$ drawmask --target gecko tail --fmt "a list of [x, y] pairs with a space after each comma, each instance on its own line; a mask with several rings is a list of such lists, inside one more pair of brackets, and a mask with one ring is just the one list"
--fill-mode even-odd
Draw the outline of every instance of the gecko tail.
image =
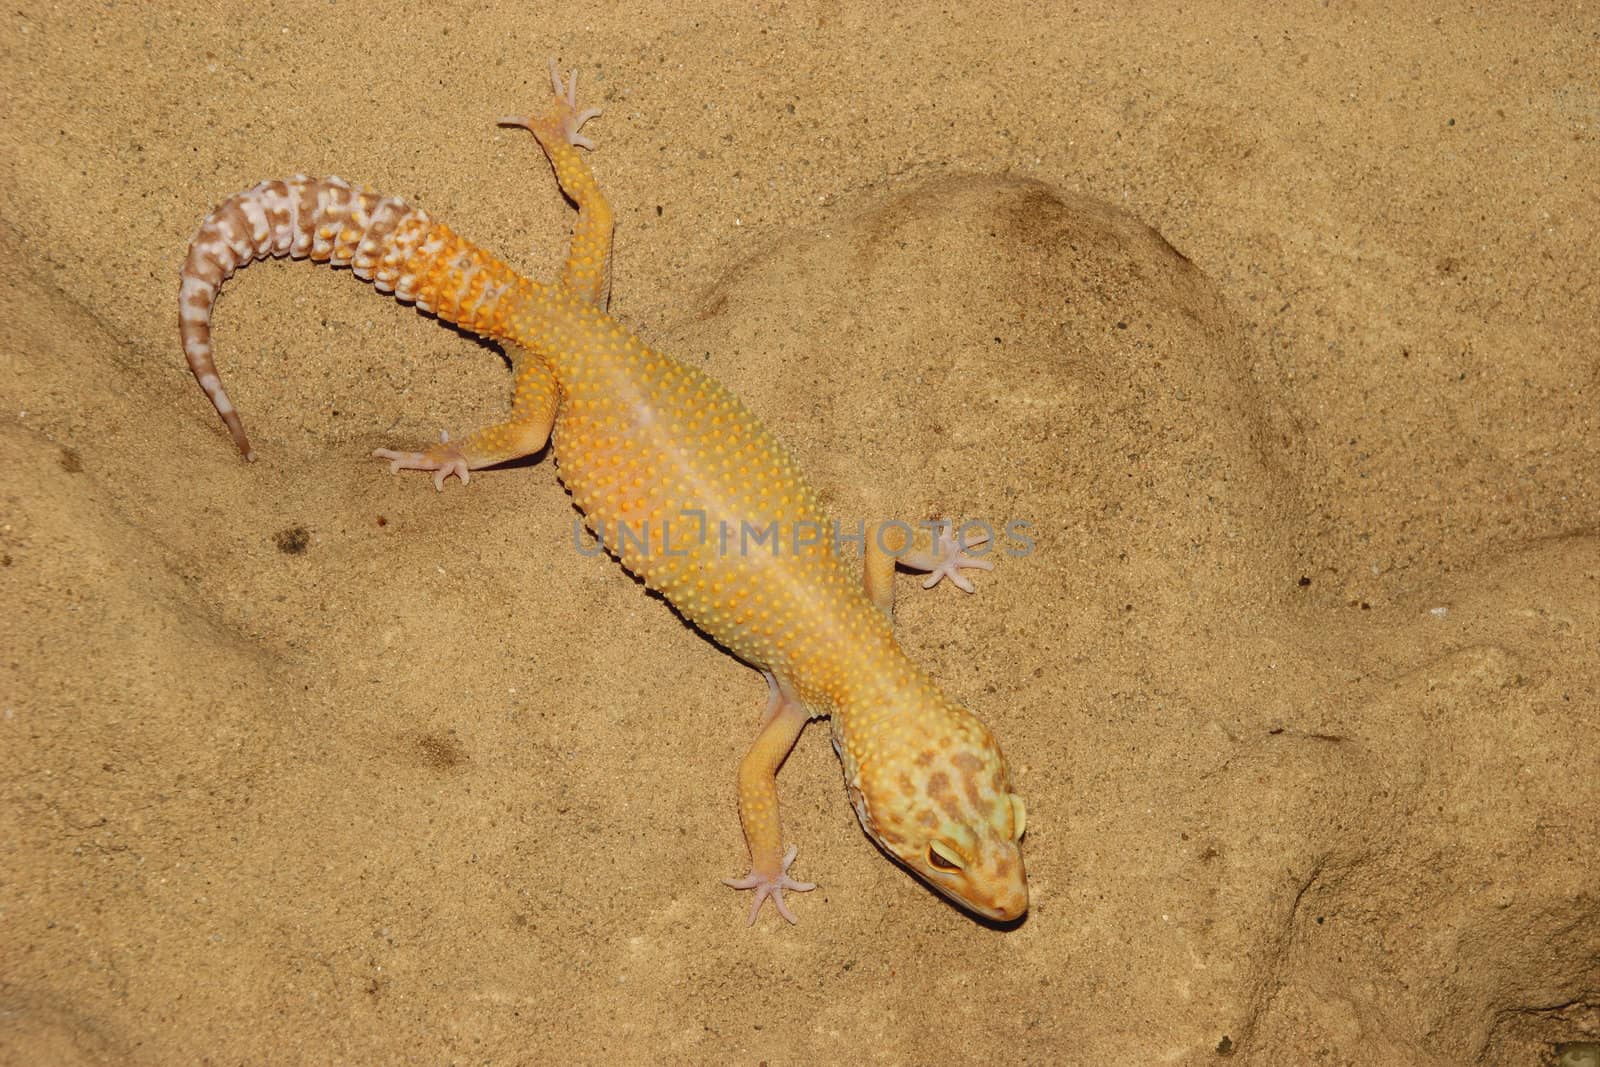
[[226, 199], [198, 226], [180, 274], [179, 313], [181, 343], [191, 371], [223, 420], [243, 457], [256, 458], [235, 405], [224, 389], [213, 358], [210, 325], [212, 309], [222, 286], [235, 272], [255, 260], [268, 257], [307, 258], [350, 270], [379, 289], [453, 324], [486, 337], [504, 339], [508, 307], [507, 294], [532, 284], [496, 258], [432, 220], [426, 211], [370, 189], [356, 189], [341, 178], [296, 176], [266, 181]]

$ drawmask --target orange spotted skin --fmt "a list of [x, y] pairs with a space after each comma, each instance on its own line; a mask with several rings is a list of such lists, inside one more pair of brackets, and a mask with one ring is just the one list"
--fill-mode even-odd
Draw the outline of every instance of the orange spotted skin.
[[[617, 551], [622, 563], [714, 638], [746, 661], [801, 683], [800, 692], [812, 702], [838, 703], [851, 679], [832, 654], [841, 646], [894, 646], [887, 619], [866, 601], [857, 582], [822, 538], [824, 520], [814, 495], [784, 448], [732, 393], [711, 377], [641, 345], [632, 335], [597, 315], [588, 341], [551, 361], [563, 394], [552, 441], [563, 481], [590, 524]], [[817, 532], [817, 543], [794, 548], [795, 530]]]
[[895, 641], [891, 619], [892, 561], [869, 535], [867, 584], [844, 562], [816, 498], [781, 443], [717, 380], [644, 345], [607, 313], [612, 215], [576, 146], [592, 147], [577, 131], [594, 113], [577, 111], [575, 86], [554, 77], [554, 104], [540, 118], [503, 120], [532, 130], [553, 163], [560, 185], [579, 206], [579, 222], [561, 283], [534, 283], [412, 208], [328, 179], [266, 183], [225, 203], [200, 227], [185, 268], [179, 315], [189, 363], [247, 457], [253, 453], [210, 360], [209, 315], [218, 286], [240, 265], [262, 255], [302, 255], [350, 264], [362, 275], [446, 320], [507, 344], [516, 380], [511, 416], [500, 423], [416, 452], [379, 451], [394, 467], [433, 471], [436, 482], [552, 445], [558, 469], [587, 523], [624, 565], [712, 638], [767, 675], [772, 691], [766, 720], [738, 770], [740, 815], [751, 857], [751, 872], [728, 884], [755, 891], [751, 922], [767, 899], [792, 922], [783, 891], [811, 889], [787, 874], [796, 850], [783, 848], [775, 773], [809, 719], [828, 715], [851, 801], [866, 832], [883, 850], [944, 896], [978, 915], [1004, 923], [1021, 917], [1028, 901], [1019, 843], [1026, 820], [995, 739], [981, 721], [946, 697]]

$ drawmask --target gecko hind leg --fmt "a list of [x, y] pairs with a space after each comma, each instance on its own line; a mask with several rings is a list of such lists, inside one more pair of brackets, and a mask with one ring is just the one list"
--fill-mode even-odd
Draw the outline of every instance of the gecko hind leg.
[[549, 438], [559, 404], [559, 389], [551, 370], [539, 359], [529, 353], [513, 356], [515, 383], [511, 416], [505, 421], [478, 429], [454, 441], [445, 433], [440, 443], [422, 451], [407, 452], [388, 449], [374, 450], [373, 457], [390, 461], [391, 474], [406, 469], [432, 471], [435, 489], [442, 491], [444, 483], [451, 476], [458, 477], [464, 485], [470, 482], [470, 471], [534, 454], [544, 447]]
[[577, 205], [579, 211], [563, 272], [562, 285], [593, 306], [605, 309], [609, 299], [614, 214], [578, 147], [594, 150], [594, 142], [579, 132], [585, 123], [601, 114], [598, 108], [579, 109], [577, 102], [577, 74], [575, 70], [564, 85], [554, 58], [549, 63], [554, 98], [543, 114], [535, 116], [509, 116], [497, 120], [500, 125], [522, 127], [534, 135], [552, 165], [562, 192]]

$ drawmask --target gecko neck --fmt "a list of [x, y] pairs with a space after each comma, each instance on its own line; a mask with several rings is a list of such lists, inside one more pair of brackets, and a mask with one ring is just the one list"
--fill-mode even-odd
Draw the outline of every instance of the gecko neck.
[[832, 729], [848, 768], [865, 759], [901, 759], [938, 743], [939, 736], [958, 728], [958, 722], [972, 717], [948, 698], [922, 669], [910, 660], [891, 637], [885, 644], [855, 650], [857, 667], [826, 705], [832, 719]]

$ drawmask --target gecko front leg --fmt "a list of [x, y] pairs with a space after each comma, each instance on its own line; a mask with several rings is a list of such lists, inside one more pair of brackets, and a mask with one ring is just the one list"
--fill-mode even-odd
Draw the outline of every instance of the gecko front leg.
[[920, 525], [929, 532], [914, 540], [928, 542], [928, 549], [913, 544], [911, 527], [899, 522], [884, 523], [867, 533], [864, 556], [863, 581], [869, 599], [892, 619], [894, 599], [893, 581], [896, 565], [928, 574], [922, 584], [925, 589], [931, 588], [947, 577], [961, 590], [968, 593], [976, 591], [973, 583], [960, 572], [964, 569], [993, 570], [993, 561], [967, 554], [968, 548], [980, 548], [991, 540], [986, 529], [968, 538], [964, 527], [957, 527], [947, 518], [938, 522]]
[[815, 888], [814, 883], [797, 882], [787, 874], [797, 854], [797, 845], [783, 851], [778, 806], [776, 774], [811, 717], [804, 705], [781, 685], [771, 673], [764, 673], [769, 686], [769, 702], [761, 730], [744, 757], [738, 771], [739, 813], [751, 859], [751, 872], [738, 879], [724, 879], [725, 886], [755, 892], [747, 923], [753, 925], [765, 900], [771, 899], [780, 916], [792, 924], [798, 921], [785, 904], [784, 891], [806, 892]]

